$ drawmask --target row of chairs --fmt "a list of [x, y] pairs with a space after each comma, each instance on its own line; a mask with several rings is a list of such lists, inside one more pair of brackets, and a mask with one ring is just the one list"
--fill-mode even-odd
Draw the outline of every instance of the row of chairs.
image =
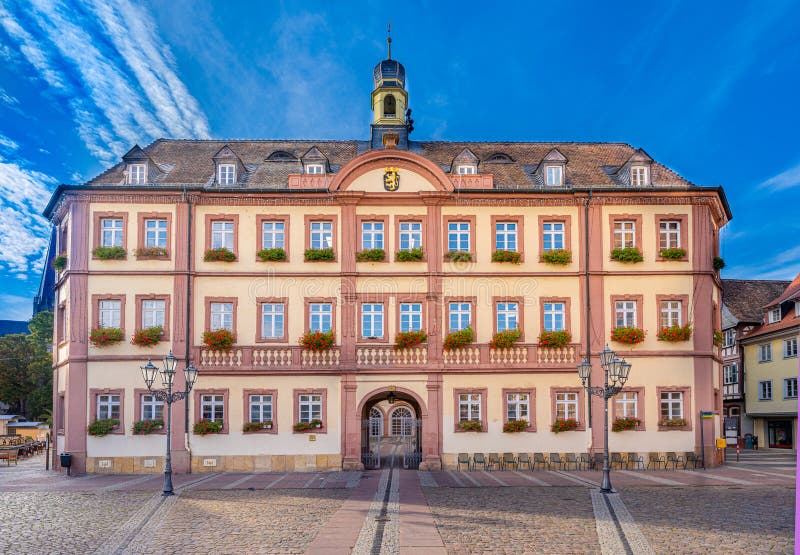
[[[587, 453], [566, 453], [563, 457], [558, 453], [550, 453], [548, 458], [544, 453], [534, 453], [532, 459], [529, 453], [519, 453], [515, 457], [514, 453], [506, 452], [501, 456], [497, 453], [491, 453], [487, 456], [483, 453], [458, 453], [457, 462], [457, 469], [461, 470], [463, 465], [468, 471], [480, 468], [487, 470], [497, 469], [502, 470], [508, 468], [516, 470], [523, 467], [533, 470], [540, 468], [549, 470], [554, 468], [560, 470], [600, 470], [603, 466], [603, 453], [594, 453], [594, 457]], [[689, 452], [679, 455], [673, 452], [668, 452], [665, 457], [658, 453], [649, 453], [646, 467], [644, 457], [632, 452], [624, 455], [620, 453], [610, 453], [609, 465], [611, 468], [630, 469], [638, 469], [643, 470], [652, 468], [656, 470], [661, 468], [668, 469], [671, 464], [673, 470], [679, 467], [686, 469], [691, 462], [694, 469], [699, 465], [700, 460], [695, 453]]]

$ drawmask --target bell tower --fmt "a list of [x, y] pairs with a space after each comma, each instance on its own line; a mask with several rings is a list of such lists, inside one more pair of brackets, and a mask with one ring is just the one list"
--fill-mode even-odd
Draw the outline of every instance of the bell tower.
[[388, 132], [398, 133], [400, 137], [397, 148], [407, 148], [408, 127], [406, 121], [406, 111], [408, 107], [408, 96], [405, 86], [405, 67], [397, 61], [392, 59], [391, 50], [392, 38], [388, 35], [387, 40], [388, 57], [375, 66], [373, 75], [374, 81], [374, 89], [371, 96], [373, 116], [372, 129], [372, 148], [381, 148], [383, 133]]

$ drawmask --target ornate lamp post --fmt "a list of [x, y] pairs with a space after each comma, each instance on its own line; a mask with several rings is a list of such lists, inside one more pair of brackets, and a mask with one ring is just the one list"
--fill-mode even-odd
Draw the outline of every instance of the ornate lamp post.
[[605, 373], [605, 386], [586, 386], [591, 372], [592, 366], [587, 357], [578, 365], [577, 370], [583, 386], [589, 395], [594, 395], [604, 399], [604, 441], [603, 478], [601, 488], [602, 493], [610, 493], [612, 489], [610, 478], [608, 438], [608, 400], [620, 392], [628, 378], [631, 367], [631, 364], [617, 357], [615, 352], [606, 347], [600, 354], [601, 365]]
[[[167, 417], [166, 450], [163, 495], [168, 496], [173, 495], [171, 459], [171, 407], [174, 402], [187, 398], [197, 379], [197, 370], [191, 363], [184, 371], [186, 387], [184, 391], [174, 392], [172, 391], [175, 374], [176, 359], [171, 351], [163, 360], [163, 367], [160, 371], [149, 359], [145, 366], [141, 367], [142, 374], [147, 387], [157, 400], [166, 403]], [[161, 375], [164, 390], [153, 390], [152, 387], [159, 372]]]

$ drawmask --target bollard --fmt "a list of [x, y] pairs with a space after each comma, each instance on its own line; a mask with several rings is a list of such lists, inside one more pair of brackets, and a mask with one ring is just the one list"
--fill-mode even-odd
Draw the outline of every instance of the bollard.
[[736, 457], [737, 463], [739, 462], [740, 448], [737, 442], [736, 453]]

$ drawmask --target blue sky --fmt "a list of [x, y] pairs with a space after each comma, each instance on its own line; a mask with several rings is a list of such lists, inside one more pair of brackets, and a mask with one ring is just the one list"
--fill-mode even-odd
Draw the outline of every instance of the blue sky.
[[799, 145], [800, 45], [796, 32], [800, 3], [790, 1], [701, 3], [695, 2], [609, 3], [555, 2], [503, 4], [452, 2], [245, 2], [77, 0], [64, 4], [46, 0], [0, 2], [0, 318], [27, 318], [40, 276], [48, 224], [38, 215], [57, 183], [81, 183], [114, 163], [135, 143], [144, 145], [159, 137], [366, 139], [369, 128], [372, 66], [385, 56], [385, 24], [392, 19], [394, 57], [406, 65], [416, 139], [624, 141], [641, 148], [698, 185], [724, 185], [735, 217], [723, 234], [724, 277], [790, 279], [800, 272], [800, 217], [800, 153]]

